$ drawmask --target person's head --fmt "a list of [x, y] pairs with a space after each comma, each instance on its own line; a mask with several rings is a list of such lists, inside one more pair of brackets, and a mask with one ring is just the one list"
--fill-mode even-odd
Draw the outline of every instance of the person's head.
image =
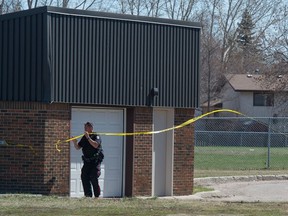
[[85, 132], [86, 131], [90, 133], [93, 131], [93, 124], [90, 122], [86, 122], [84, 125]]

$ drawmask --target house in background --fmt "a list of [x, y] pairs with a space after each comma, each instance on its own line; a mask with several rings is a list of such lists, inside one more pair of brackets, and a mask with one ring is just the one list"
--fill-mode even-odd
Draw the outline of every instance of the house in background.
[[[92, 121], [96, 132], [129, 132], [150, 131], [173, 127], [193, 118], [195, 109], [199, 104], [199, 47], [201, 25], [196, 23], [156, 18], [67, 9], [52, 7], [43, 7], [0, 16], [0, 140], [2, 140], [0, 147], [0, 193], [30, 193], [68, 195], [73, 197], [84, 196], [80, 179], [81, 165], [81, 152], [75, 150], [68, 142], [60, 145], [60, 154], [55, 147], [55, 141], [64, 140], [72, 136], [83, 134], [83, 126], [85, 122]], [[192, 194], [193, 188], [194, 142], [194, 129], [192, 124], [183, 128], [155, 135], [115, 136], [102, 136], [105, 159], [101, 166], [102, 174], [100, 179], [102, 197], [184, 195]], [[3, 139], [10, 145], [3, 145]]]
[[280, 75], [274, 79], [271, 79], [263, 75], [255, 74], [230, 74], [225, 76], [227, 80], [227, 82], [222, 90], [221, 95], [222, 108], [231, 109], [236, 110], [248, 116], [259, 117], [267, 117], [284, 116], [288, 114], [282, 111], [288, 107], [288, 101], [286, 101], [288, 92], [288, 77], [284, 75]]
[[[198, 114], [200, 115], [204, 113], [209, 113], [207, 112], [212, 111], [222, 109], [223, 106], [222, 101], [221, 99], [217, 98], [212, 98], [214, 99], [210, 100], [209, 106], [207, 101], [201, 104], [201, 113]], [[214, 113], [213, 115], [214, 117], [219, 116], [220, 113]]]

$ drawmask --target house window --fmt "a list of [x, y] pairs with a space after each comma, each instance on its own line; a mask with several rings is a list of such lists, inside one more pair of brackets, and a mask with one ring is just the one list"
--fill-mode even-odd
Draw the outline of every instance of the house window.
[[274, 94], [272, 93], [255, 93], [254, 91], [253, 100], [253, 105], [256, 106], [274, 106]]

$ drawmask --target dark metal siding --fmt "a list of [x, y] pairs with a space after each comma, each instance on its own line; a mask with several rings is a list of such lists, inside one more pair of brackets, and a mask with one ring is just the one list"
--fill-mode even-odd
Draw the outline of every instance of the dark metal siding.
[[[0, 100], [6, 101], [28, 101], [51, 102], [124, 106], [144, 106], [148, 105], [170, 107], [198, 107], [199, 54], [200, 24], [173, 20], [105, 13], [48, 7], [43, 7], [0, 16]], [[149, 95], [151, 88], [159, 88], [159, 94], [151, 102]]]
[[61, 102], [112, 105], [144, 106], [150, 104], [148, 95], [152, 87], [159, 88], [159, 94], [152, 103], [155, 106], [178, 107], [198, 107], [199, 41], [200, 29], [184, 26], [141, 22], [126, 20], [85, 16], [73, 16], [65, 14], [52, 13], [48, 14], [49, 52], [52, 76], [52, 101]]
[[46, 24], [46, 17], [42, 12], [37, 14], [30, 14], [26, 16], [14, 16], [9, 14], [6, 16], [0, 16], [0, 100], [5, 101], [48, 101], [50, 96], [49, 97], [50, 86], [46, 68], [47, 59], [47, 55], [44, 54], [46, 49], [45, 42], [47, 32], [45, 28]]

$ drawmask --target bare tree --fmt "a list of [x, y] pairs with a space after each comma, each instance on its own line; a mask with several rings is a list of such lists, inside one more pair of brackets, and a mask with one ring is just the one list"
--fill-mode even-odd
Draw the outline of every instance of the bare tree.
[[230, 59], [230, 52], [235, 45], [236, 29], [237, 21], [240, 15], [240, 9], [242, 0], [238, 1], [226, 0], [225, 1], [219, 0], [207, 0], [202, 2], [200, 11], [202, 15], [200, 20], [203, 26], [202, 30], [201, 45], [201, 67], [200, 96], [200, 100], [202, 103], [206, 102], [208, 107], [208, 112], [210, 109], [211, 102], [216, 99], [221, 97], [220, 93], [222, 87], [225, 83], [225, 79], [222, 79]]
[[[228, 73], [243, 73], [244, 69], [240, 64], [241, 54], [236, 50], [237, 44], [237, 31], [238, 23], [240, 23], [243, 12], [247, 9], [251, 16], [255, 25], [255, 41], [260, 44], [261, 52], [254, 57], [249, 59], [251, 68], [251, 70], [264, 71], [270, 71], [271, 65], [268, 60], [273, 59], [272, 55], [271, 53], [269, 58], [264, 58], [266, 52], [266, 56], [272, 49], [274, 54], [276, 44], [283, 50], [283, 44], [279, 44], [280, 34], [279, 36], [280, 31], [274, 28], [279, 25], [283, 27], [283, 23], [280, 25], [281, 20], [287, 20], [287, 16], [284, 15], [286, 1], [282, 0], [278, 0], [274, 1], [270, 0], [240, 0], [208, 1], [208, 0], [201, 4], [201, 14], [203, 14], [199, 20], [203, 24], [201, 52], [202, 56], [201, 65], [201, 71], [202, 75], [201, 84], [201, 98], [206, 100], [218, 95], [218, 91], [223, 84], [221, 75]], [[273, 33], [275, 40], [272, 41], [270, 36], [271, 32]], [[283, 53], [280, 55], [283, 57]]]
[[68, 0], [63, 0], [62, 3], [62, 7], [64, 8], [68, 8], [69, 4], [70, 1]]
[[[75, 7], [71, 6], [69, 6], [76, 9], [89, 10], [96, 10], [103, 11], [104, 9], [103, 10], [102, 5], [104, 1], [104, 0], [82, 0], [78, 2], [77, 2]], [[70, 2], [70, 0], [62, 0], [64, 1], [68, 1], [69, 4]], [[107, 2], [109, 2], [108, 0]], [[63, 3], [64, 5], [64, 2]]]
[[262, 35], [277, 22], [280, 20], [275, 16], [281, 9], [281, 3], [285, 1], [279, 0], [274, 1], [270, 0], [252, 0], [248, 1], [244, 0], [240, 0], [236, 1], [232, 0], [227, 0], [225, 1], [221, 1], [221, 3], [218, 3], [215, 12], [218, 19], [216, 25], [220, 30], [221, 34], [217, 35], [222, 42], [221, 55], [222, 72], [227, 71], [227, 64], [229, 64], [230, 58], [236, 44], [237, 31], [238, 24], [240, 21], [243, 13], [246, 8], [248, 11], [251, 15], [254, 23], [256, 27], [256, 31], [255, 40], [260, 40]]
[[192, 12], [198, 1], [196, 0], [167, 0], [166, 3], [166, 12], [167, 16], [171, 19], [185, 20], [189, 20], [191, 17]]
[[20, 0], [1, 0], [0, 3], [0, 14], [3, 14], [13, 12], [20, 11], [22, 9], [21, 2]]
[[212, 2], [208, 1], [205, 1], [203, 7], [210, 10], [202, 10], [202, 14], [198, 17], [201, 17], [201, 20], [199, 20], [203, 25], [202, 31], [201, 50], [201, 68], [202, 70], [200, 82], [201, 101], [203, 102], [207, 101], [208, 111], [209, 113], [210, 109], [210, 104], [211, 100], [215, 99], [217, 90], [217, 86], [219, 76], [218, 76], [221, 69], [219, 66], [220, 43], [215, 36], [218, 30], [214, 28], [216, 17], [215, 10], [220, 0], [213, 0]]
[[118, 11], [122, 12], [120, 13], [135, 15], [142, 15], [147, 16], [158, 17], [162, 16], [164, 13], [163, 14], [165, 4], [165, 0], [118, 0], [118, 7], [119, 7]]
[[54, 3], [54, 0], [41, 0], [40, 5], [52, 6], [53, 5], [59, 6], [60, 4], [59, 0], [56, 1], [56, 3]]
[[229, 0], [228, 1], [228, 5], [223, 11], [223, 6], [219, 8], [218, 7], [219, 15], [219, 25], [223, 33], [222, 33], [221, 37], [222, 45], [221, 52], [221, 56], [222, 72], [225, 74], [229, 66], [228, 65], [231, 58], [231, 54], [236, 44], [237, 30], [236, 32], [237, 26], [237, 24], [240, 20], [243, 10], [242, 6], [244, 2], [244, 0], [237, 1]]
[[278, 33], [276, 34], [273, 33], [269, 35], [264, 35], [266, 36], [264, 41], [268, 44], [265, 46], [269, 48], [266, 51], [267, 55], [267, 59], [271, 59], [271, 64], [281, 65], [279, 69], [279, 67], [277, 67], [277, 71], [281, 71], [282, 72], [287, 71], [287, 67], [283, 67], [288, 65], [288, 5], [282, 9], [282, 14], [277, 14], [279, 22], [275, 25], [273, 30]]
[[161, 16], [165, 3], [165, 1], [159, 0], [145, 0], [144, 2], [144, 6], [148, 16], [157, 17]]
[[278, 33], [277, 36], [266, 38], [268, 45], [266, 46], [270, 48], [266, 53], [269, 64], [265, 72], [265, 79], [262, 80], [261, 84], [265, 86], [269, 86], [269, 85], [273, 84], [273, 88], [274, 92], [278, 96], [275, 105], [275, 113], [280, 116], [287, 116], [288, 114], [288, 68], [288, 17], [288, 13], [287, 8], [284, 7], [282, 16], [287, 18], [281, 20], [275, 27], [275, 29]]
[[3, 14], [4, 0], [1, 0], [0, 7], [0, 15]]
[[38, 7], [38, 0], [27, 0], [27, 5], [29, 10], [30, 9]]
[[120, 6], [120, 10], [122, 13], [134, 15], [141, 15], [142, 10], [144, 10], [144, 5], [142, 0], [118, 0], [119, 6]]

